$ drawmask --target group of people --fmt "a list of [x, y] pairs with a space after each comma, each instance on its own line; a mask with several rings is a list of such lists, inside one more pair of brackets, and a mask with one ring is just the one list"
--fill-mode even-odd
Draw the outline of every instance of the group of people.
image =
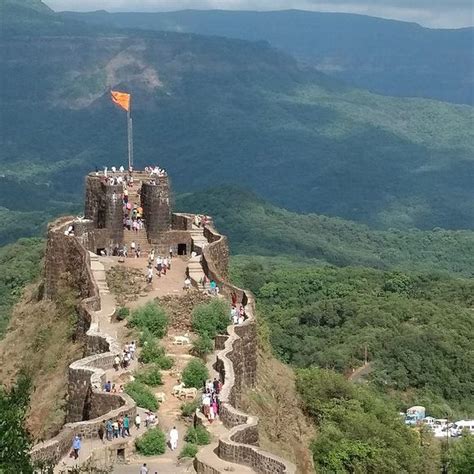
[[147, 276], [146, 279], [148, 284], [151, 284], [153, 279], [155, 269], [158, 277], [168, 274], [166, 273], [171, 270], [171, 266], [173, 255], [173, 249], [171, 246], [169, 250], [169, 255], [164, 257], [158, 255], [155, 261], [155, 254], [154, 249], [151, 250], [148, 256]]
[[214, 380], [209, 380], [205, 382], [203, 389], [202, 398], [201, 400], [202, 412], [206, 417], [211, 424], [219, 414], [220, 405], [220, 401], [218, 396], [222, 388], [222, 383], [214, 377]]
[[230, 318], [231, 322], [235, 325], [241, 324], [248, 318], [246, 314], [244, 306], [241, 303], [237, 308], [237, 305], [232, 305], [230, 313]]
[[113, 366], [117, 372], [120, 368], [127, 369], [131, 361], [135, 358], [135, 353], [137, 348], [135, 340], [130, 343], [125, 344], [123, 351], [121, 355], [117, 354], [114, 359]]
[[161, 168], [157, 165], [153, 166], [146, 166], [144, 169], [145, 172], [149, 174], [150, 178], [155, 177], [153, 176], [160, 177], [165, 177], [167, 176], [167, 172], [163, 169]]
[[[127, 414], [126, 413], [124, 417], [120, 416], [114, 420], [110, 419], [104, 422], [104, 424], [99, 427], [98, 431], [99, 437], [103, 442], [106, 440], [111, 441], [120, 437], [124, 438], [131, 436], [130, 432], [131, 424], [132, 423]], [[137, 412], [135, 419], [135, 427], [139, 429], [141, 422], [140, 416]]]
[[122, 385], [121, 384], [117, 390], [117, 388], [115, 383], [111, 383], [111, 381], [107, 381], [104, 385], [104, 391], [108, 393], [123, 393], [124, 391], [124, 386]]

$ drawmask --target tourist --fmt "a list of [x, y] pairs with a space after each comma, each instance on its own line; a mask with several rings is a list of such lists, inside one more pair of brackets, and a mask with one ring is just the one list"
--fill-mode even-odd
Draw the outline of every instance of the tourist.
[[122, 164], [119, 169], [120, 173], [123, 173], [124, 172], [124, 168]]
[[137, 413], [135, 419], [135, 425], [137, 429], [140, 429], [141, 422], [141, 418], [139, 414], [140, 413]]
[[104, 424], [100, 424], [99, 428], [98, 429], [98, 433], [99, 439], [103, 442], [101, 443], [105, 443], [104, 436], [105, 438], [105, 433]]
[[139, 244], [138, 242], [135, 253], [136, 254], [136, 258], [140, 258], [141, 254], [140, 242]]
[[153, 275], [153, 270], [150, 266], [147, 270], [147, 283], [150, 284], [152, 283]]
[[211, 403], [211, 407], [213, 408], [214, 417], [216, 417], [218, 414], [218, 404], [217, 397], [214, 396]]
[[125, 437], [125, 435], [130, 436], [130, 421], [127, 414], [126, 414], [123, 421], [123, 437]]
[[179, 436], [178, 431], [175, 426], [171, 429], [169, 436], [170, 438], [170, 446], [173, 451], [177, 449], [178, 441]]
[[113, 436], [114, 438], [118, 438], [119, 436], [119, 431], [120, 429], [119, 424], [117, 420], [116, 420], [112, 423], [113, 429]]
[[140, 472], [140, 474], [148, 474], [149, 471], [146, 463], [144, 463], [142, 467], [141, 465]]
[[209, 407], [209, 412], [208, 419], [211, 424], [214, 420], [215, 416], [214, 409], [214, 405], [213, 407], [212, 401]]
[[162, 260], [162, 264], [161, 266], [163, 274], [164, 275], [166, 275], [167, 271], [167, 258], [163, 258]]
[[219, 380], [218, 382], [217, 378], [214, 378], [212, 385], [213, 385], [213, 391], [214, 389], [215, 393], [219, 393], [219, 389], [218, 391], [219, 385]]
[[81, 448], [81, 440], [79, 436], [77, 435], [76, 435], [73, 440], [72, 449], [74, 458], [77, 460], [79, 456], [79, 452]]
[[171, 246], [169, 249], [169, 259], [171, 260], [173, 257], [173, 249]]
[[238, 311], [236, 307], [234, 306], [233, 305], [230, 314], [230, 319], [233, 324], [235, 324], [235, 320], [238, 319]]
[[136, 246], [135, 241], [132, 241], [130, 245], [131, 254], [134, 255], [136, 252]]
[[148, 263], [152, 265], [154, 261], [154, 256], [155, 254], [154, 249], [152, 249], [149, 254], [148, 257]]
[[130, 356], [133, 361], [134, 357], [136, 350], [136, 342], [134, 341], [132, 341], [129, 346], [129, 350]]
[[123, 425], [123, 418], [120, 416], [117, 421], [118, 423], [119, 431], [119, 435], [124, 438], [125, 437]]
[[112, 382], [108, 381], [104, 384], [104, 391], [109, 393], [111, 390], [111, 383]]
[[111, 420], [109, 418], [106, 423], [106, 431], [107, 439], [108, 441], [112, 441], [113, 437], [113, 425]]
[[116, 371], [118, 371], [120, 367], [120, 363], [121, 361], [119, 355], [117, 354], [114, 358], [113, 366]]
[[210, 283], [210, 292], [212, 295], [216, 295], [216, 291], [217, 285], [215, 281], [213, 280], [211, 280]]
[[191, 287], [191, 280], [188, 275], [188, 278], [187, 276], [184, 282], [184, 290], [189, 290]]

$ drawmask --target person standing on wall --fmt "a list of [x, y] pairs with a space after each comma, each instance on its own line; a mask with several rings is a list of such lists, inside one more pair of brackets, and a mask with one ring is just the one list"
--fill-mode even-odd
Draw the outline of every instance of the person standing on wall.
[[77, 435], [76, 435], [73, 440], [72, 449], [74, 458], [77, 460], [79, 456], [79, 452], [81, 448], [81, 440], [79, 436]]

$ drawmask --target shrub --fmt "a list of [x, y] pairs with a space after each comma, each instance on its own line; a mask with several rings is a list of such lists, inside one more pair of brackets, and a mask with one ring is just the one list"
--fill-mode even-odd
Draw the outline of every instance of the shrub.
[[214, 345], [213, 341], [206, 335], [199, 336], [194, 342], [193, 340], [192, 352], [195, 356], [203, 358], [208, 354], [212, 352]]
[[147, 329], [154, 337], [162, 338], [166, 333], [169, 320], [164, 310], [153, 302], [148, 302], [142, 307], [135, 310], [131, 313], [130, 324], [133, 326], [143, 330]]
[[143, 455], [147, 456], [158, 455], [164, 454], [166, 450], [166, 440], [165, 436], [163, 432], [159, 427], [155, 427], [150, 429], [142, 436], [135, 441], [135, 445], [138, 452]]
[[156, 411], [159, 405], [157, 400], [153, 392], [144, 384], [138, 381], [134, 381], [126, 384], [124, 388], [126, 393], [136, 402], [139, 407], [147, 409], [152, 411]]
[[194, 416], [196, 410], [200, 405], [199, 400], [195, 399], [197, 400], [195, 400], [191, 402], [187, 402], [181, 405], [180, 410], [181, 408], [181, 415], [186, 418]]
[[226, 329], [230, 322], [230, 309], [228, 305], [224, 300], [217, 298], [208, 303], [199, 305], [193, 310], [192, 317], [192, 326], [194, 331], [200, 335], [213, 339], [218, 333], [225, 333]]
[[164, 370], [168, 370], [172, 367], [174, 363], [173, 359], [165, 355], [165, 352], [163, 348], [157, 344], [156, 338], [150, 338], [152, 339], [146, 342], [141, 351], [139, 357], [139, 361], [145, 364], [153, 364], [157, 365], [160, 369]]
[[181, 459], [182, 458], [194, 458], [196, 455], [198, 451], [198, 446], [194, 444], [190, 443], [186, 443], [182, 449], [178, 457]]
[[198, 445], [206, 445], [210, 443], [211, 439], [210, 434], [204, 426], [200, 425], [194, 427], [191, 426], [188, 430], [184, 438], [186, 442]]
[[200, 360], [196, 359], [192, 359], [186, 366], [182, 374], [182, 380], [186, 387], [194, 387], [198, 389], [202, 387], [204, 382], [209, 378], [209, 373], [207, 368], [204, 363]]
[[121, 321], [128, 318], [130, 314], [130, 312], [129, 308], [124, 307], [120, 307], [117, 311], [115, 316], [117, 320]]
[[135, 374], [135, 380], [141, 383], [154, 387], [163, 384], [160, 368], [155, 364], [140, 371]]

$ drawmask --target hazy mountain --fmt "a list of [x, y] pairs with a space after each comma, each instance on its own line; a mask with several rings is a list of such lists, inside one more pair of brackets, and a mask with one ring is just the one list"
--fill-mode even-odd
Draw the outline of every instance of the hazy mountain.
[[456, 103], [473, 104], [474, 76], [474, 27], [454, 30], [424, 28], [417, 24], [352, 14], [324, 13], [292, 10], [268, 12], [224, 11], [198, 11], [188, 10], [168, 13], [113, 13], [101, 12], [65, 14], [71, 18], [78, 18], [93, 23], [127, 27], [218, 35], [249, 40], [265, 40], [321, 71], [352, 84], [379, 93], [396, 96], [428, 97]]
[[110, 103], [108, 87], [132, 91], [136, 166], [158, 163], [169, 170], [176, 192], [187, 192], [222, 183], [240, 184], [284, 208], [348, 218], [376, 226], [472, 228], [474, 220], [473, 108], [469, 106], [458, 106], [429, 100], [388, 98], [348, 87], [319, 72], [300, 67], [295, 60], [264, 43], [178, 33], [125, 30], [81, 25], [48, 12], [36, 12], [34, 26], [29, 22], [33, 9], [23, 14], [14, 4], [13, 11], [3, 4], [2, 17], [15, 19], [4, 23], [0, 44], [1, 101], [0, 174], [6, 175], [9, 193], [0, 193], [0, 203], [11, 222], [31, 222], [14, 215], [17, 210], [41, 212], [81, 205], [83, 174], [97, 166], [126, 164], [126, 114]]

